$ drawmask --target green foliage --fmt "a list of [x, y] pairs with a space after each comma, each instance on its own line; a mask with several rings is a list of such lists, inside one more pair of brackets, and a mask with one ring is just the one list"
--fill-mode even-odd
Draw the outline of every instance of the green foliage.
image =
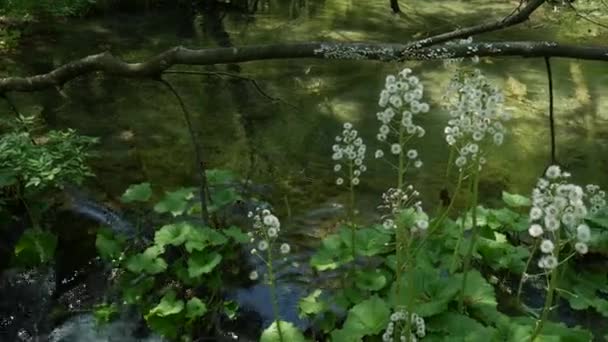
[[355, 341], [359, 340], [365, 336], [374, 335], [380, 333], [386, 326], [389, 320], [390, 310], [388, 305], [385, 301], [378, 297], [374, 296], [356, 305], [349, 311], [345, 322], [342, 329], [336, 330], [331, 335], [333, 341]]
[[151, 197], [152, 193], [152, 189], [150, 183], [145, 182], [145, 183], [131, 185], [124, 193], [121, 198], [122, 203], [141, 202], [147, 202]]
[[[249, 242], [249, 236], [236, 227], [220, 230], [210, 228], [187, 218], [194, 194], [194, 188], [184, 188], [169, 192], [155, 204], [151, 204], [156, 212], [161, 214], [170, 213], [172, 220], [155, 231], [153, 240], [142, 249], [134, 250], [127, 244], [106, 231], [99, 231], [96, 244], [99, 253], [104, 260], [113, 260], [116, 267], [123, 270], [115, 284], [122, 294], [122, 301], [129, 304], [135, 304], [151, 329], [169, 339], [189, 338], [193, 331], [208, 323], [207, 329], [211, 329], [209, 316], [218, 313], [224, 313], [232, 319], [236, 315], [237, 307], [233, 302], [222, 302], [217, 300], [217, 293], [222, 289], [223, 263], [234, 263], [238, 254], [234, 253], [235, 244]], [[153, 196], [153, 190], [149, 182], [130, 186], [120, 199], [126, 204], [148, 203]], [[188, 289], [179, 292], [177, 288]]]
[[51, 262], [54, 257], [57, 244], [57, 237], [52, 233], [38, 229], [27, 229], [23, 234], [17, 243], [14, 249], [14, 263], [19, 266], [28, 267], [33, 267]]
[[276, 321], [270, 326], [264, 330], [260, 339], [260, 342], [278, 342], [282, 341], [297, 342], [305, 342], [307, 341], [301, 332], [291, 323], [283, 321], [279, 322], [283, 339], [280, 338], [279, 332]]
[[102, 303], [94, 306], [93, 314], [96, 321], [99, 325], [105, 324], [110, 322], [117, 316], [118, 312], [118, 308], [116, 304]]
[[6, 12], [10, 15], [50, 16], [61, 17], [82, 15], [96, 3], [96, 0], [4, 0], [0, 2], [0, 9]]
[[51, 131], [43, 136], [34, 138], [27, 132], [18, 132], [8, 133], [0, 136], [0, 171], [2, 182], [5, 186], [21, 182], [29, 193], [35, 193], [53, 187], [60, 187], [63, 182], [80, 184], [86, 178], [94, 175], [86, 163], [91, 156], [90, 149], [97, 141], [97, 139], [79, 135], [73, 130], [69, 129], [65, 131]]

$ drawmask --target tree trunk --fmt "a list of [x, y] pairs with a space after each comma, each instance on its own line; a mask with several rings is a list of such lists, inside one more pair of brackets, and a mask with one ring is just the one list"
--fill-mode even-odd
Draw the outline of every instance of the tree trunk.
[[401, 12], [398, 0], [390, 0], [390, 4], [391, 8], [395, 14], [400, 13], [402, 13]]

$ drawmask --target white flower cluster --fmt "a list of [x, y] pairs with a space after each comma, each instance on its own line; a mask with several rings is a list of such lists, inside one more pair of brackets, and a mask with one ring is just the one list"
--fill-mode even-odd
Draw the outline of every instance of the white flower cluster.
[[559, 166], [553, 165], [546, 170], [545, 177], [540, 178], [532, 194], [532, 207], [530, 211], [530, 225], [528, 232], [533, 238], [541, 238], [540, 249], [544, 255], [538, 260], [538, 267], [545, 269], [552, 269], [558, 266], [557, 256], [559, 249], [555, 242], [556, 232], [561, 229], [568, 237], [576, 241], [574, 246], [576, 251], [581, 254], [585, 254], [589, 251], [587, 244], [591, 239], [590, 228], [583, 222], [588, 213], [588, 207], [586, 202], [592, 202], [592, 211], [597, 211], [606, 204], [605, 193], [595, 185], [588, 185], [585, 190], [579, 186], [567, 183], [570, 174], [561, 170]]
[[471, 161], [476, 161], [481, 165], [485, 164], [484, 151], [485, 144], [491, 142], [496, 145], [501, 145], [507, 131], [503, 123], [511, 117], [503, 109], [503, 96], [499, 89], [490, 84], [480, 71], [476, 69], [471, 73], [459, 73], [452, 80], [444, 97], [450, 116], [447, 126], [444, 131], [447, 143], [457, 148], [459, 154], [455, 161], [456, 165], [462, 169]]
[[[411, 74], [411, 69], [406, 68], [396, 75], [388, 75], [385, 83], [385, 87], [380, 94], [379, 104], [384, 110], [377, 113], [377, 117], [381, 124], [377, 138], [379, 141], [389, 143], [391, 154], [400, 154], [402, 151], [402, 140], [414, 136], [420, 137], [424, 136], [425, 131], [421, 126], [414, 124], [413, 120], [415, 115], [429, 112], [429, 104], [422, 101], [423, 93], [423, 86], [417, 77]], [[422, 162], [416, 159], [418, 155], [416, 150], [408, 150], [408, 158], [414, 160], [415, 166], [418, 167], [422, 166]], [[384, 155], [384, 150], [380, 149], [375, 152], [375, 158], [382, 158]], [[390, 136], [395, 136], [397, 143], [391, 143]]]
[[[397, 213], [406, 208], [411, 207], [415, 209], [417, 213], [423, 213], [422, 205], [421, 201], [416, 201], [419, 195], [418, 191], [414, 190], [413, 186], [409, 185], [405, 190], [395, 188], [391, 188], [382, 195], [383, 204], [377, 207], [380, 209], [388, 212], [389, 214], [382, 216], [382, 224], [385, 229], [395, 229], [396, 225], [393, 218]], [[425, 231], [429, 227], [428, 219], [424, 219], [425, 215], [422, 215], [415, 223], [411, 230], [413, 232]]]
[[[332, 147], [333, 154], [332, 158], [336, 163], [333, 170], [337, 173], [344, 171], [346, 173], [351, 185], [355, 186], [359, 184], [360, 180], [360, 175], [367, 170], [367, 169], [363, 162], [364, 162], [366, 150], [366, 146], [363, 142], [362, 138], [358, 137], [358, 133], [353, 127], [351, 123], [345, 123], [343, 127], [342, 135], [336, 136], [335, 141], [337, 142]], [[344, 184], [344, 177], [338, 177], [335, 184], [340, 185]], [[343, 166], [340, 162], [342, 160], [346, 160], [346, 165]]]
[[[253, 231], [248, 233], [251, 243], [255, 245], [257, 236], [258, 240], [257, 243], [257, 248], [252, 248], [250, 252], [257, 255], [264, 260], [264, 258], [258, 254], [261, 252], [266, 251], [273, 246], [272, 245], [278, 236], [280, 231], [280, 220], [267, 209], [256, 208], [255, 212], [249, 212], [248, 217], [253, 219]], [[280, 247], [281, 254], [288, 254], [291, 248], [289, 244], [283, 243]], [[249, 276], [251, 280], [255, 280], [259, 277], [257, 271], [252, 271]]]
[[[382, 337], [382, 342], [393, 342], [397, 341], [399, 342], [408, 340], [412, 342], [418, 341], [426, 336], [426, 331], [424, 319], [415, 313], [412, 313], [410, 317], [411, 321], [410, 328], [411, 326], [411, 331], [405, 332], [408, 316], [406, 311], [401, 310], [393, 313], [390, 317], [390, 321]], [[406, 339], [406, 333], [410, 335]], [[398, 339], [394, 338], [398, 335]]]

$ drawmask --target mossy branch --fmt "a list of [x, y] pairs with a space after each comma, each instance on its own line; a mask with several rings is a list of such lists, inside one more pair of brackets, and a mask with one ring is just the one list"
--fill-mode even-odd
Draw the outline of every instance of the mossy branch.
[[13, 91], [28, 92], [38, 91], [53, 87], [62, 86], [71, 80], [84, 75], [98, 72], [121, 77], [158, 79], [161, 74], [176, 65], [209, 65], [248, 62], [273, 59], [290, 59], [305, 58], [351, 60], [376, 60], [389, 62], [411, 60], [438, 60], [476, 56], [483, 57], [557, 57], [604, 61], [608, 61], [608, 46], [581, 46], [542, 41], [520, 41], [516, 42], [483, 42], [467, 44], [454, 44], [414, 49], [404, 44], [318, 42], [291, 43], [222, 48], [190, 49], [181, 46], [172, 48], [157, 55], [146, 61], [133, 63], [126, 62], [108, 52], [92, 55], [70, 62], [47, 73], [26, 77], [14, 77], [0, 78], [0, 94]]

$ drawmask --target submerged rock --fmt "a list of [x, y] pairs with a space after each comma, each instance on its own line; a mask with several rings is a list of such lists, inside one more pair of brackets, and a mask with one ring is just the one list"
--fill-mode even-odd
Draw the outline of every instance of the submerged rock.
[[138, 327], [138, 321], [134, 318], [124, 317], [104, 325], [98, 325], [92, 314], [85, 314], [72, 317], [50, 333], [48, 337], [48, 342], [144, 342], [167, 342], [159, 336], [153, 336], [142, 338], [135, 337], [133, 333]]
[[50, 268], [44, 268], [39, 270], [27, 270], [9, 269], [4, 272], [0, 280], [0, 341], [37, 341], [39, 336], [42, 336], [50, 330], [51, 324], [49, 319], [51, 308], [51, 297], [55, 288], [54, 271]]

